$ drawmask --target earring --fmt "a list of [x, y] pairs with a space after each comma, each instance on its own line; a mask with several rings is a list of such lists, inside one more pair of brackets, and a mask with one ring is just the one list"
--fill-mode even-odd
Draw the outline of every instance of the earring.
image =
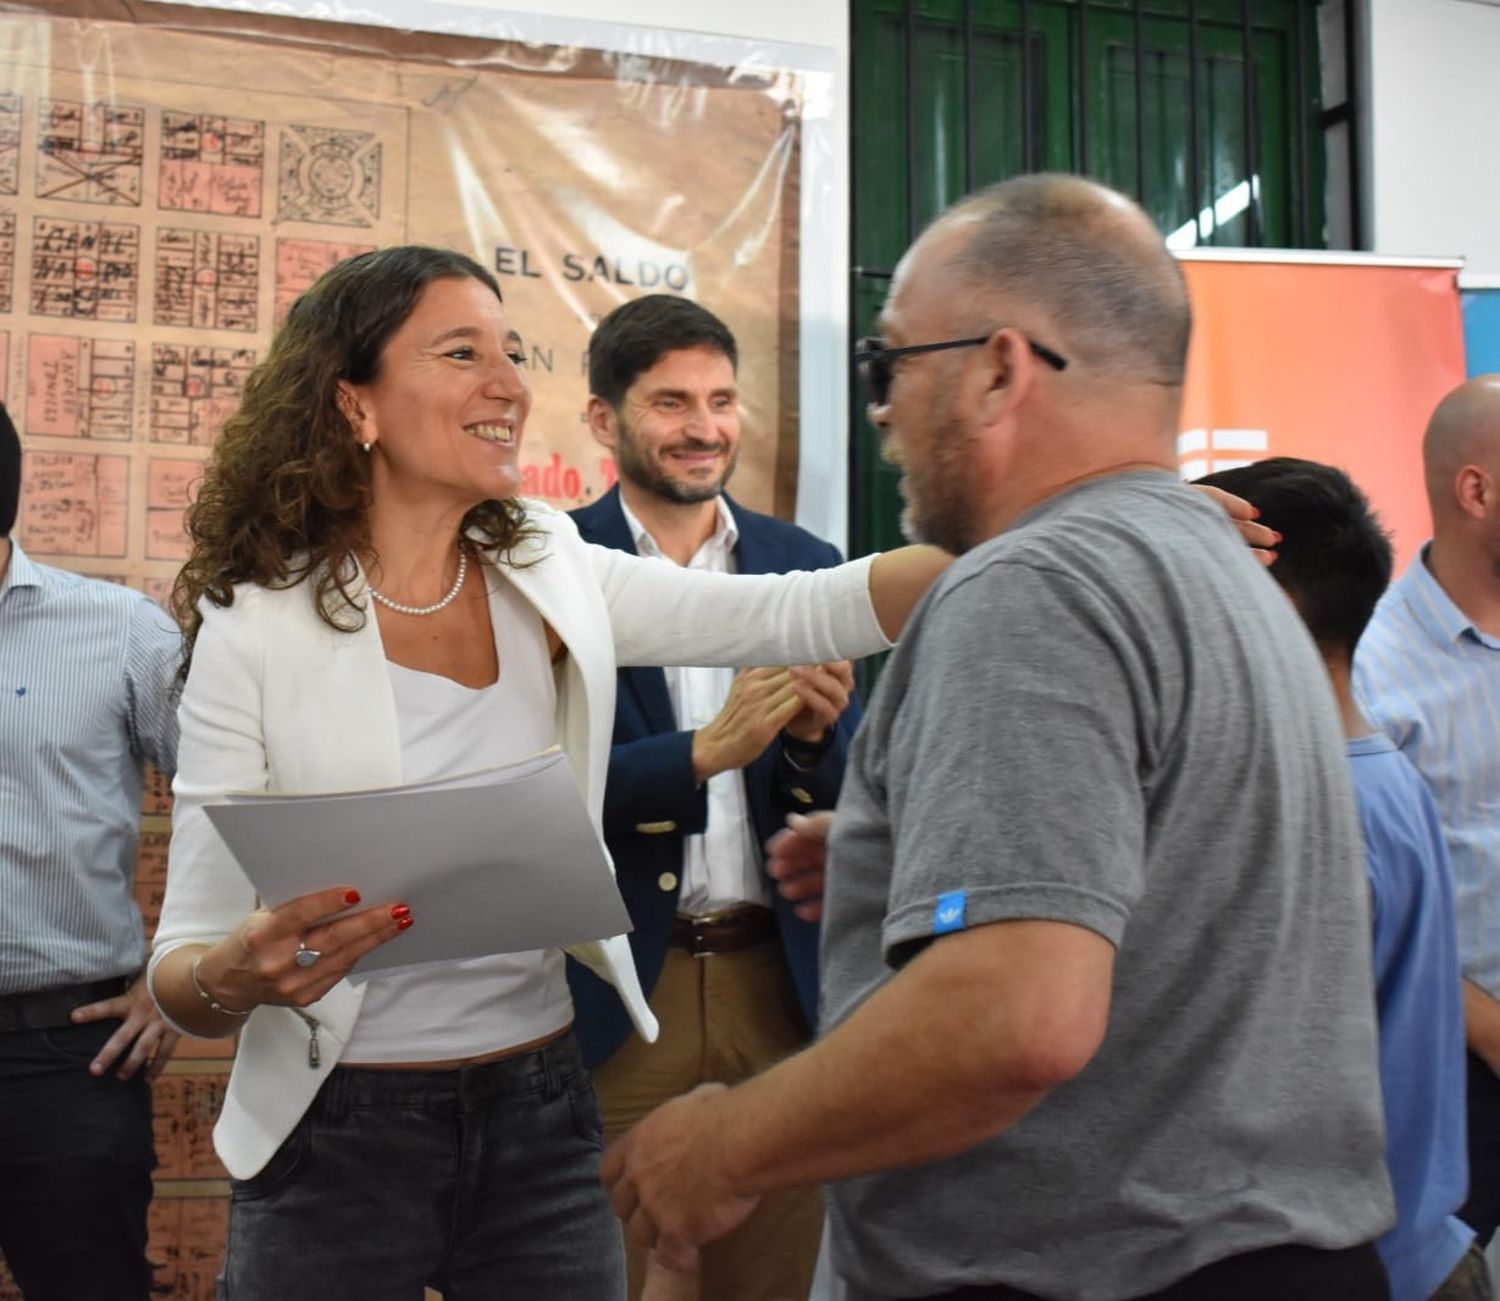
[[370, 452], [373, 445], [373, 440], [367, 440], [361, 444], [363, 451], [367, 454]]

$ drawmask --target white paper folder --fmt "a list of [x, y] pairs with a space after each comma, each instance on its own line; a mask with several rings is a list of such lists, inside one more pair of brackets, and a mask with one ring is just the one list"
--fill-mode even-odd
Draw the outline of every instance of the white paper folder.
[[411, 907], [414, 925], [365, 956], [353, 969], [356, 977], [405, 966], [569, 945], [625, 932], [632, 927], [565, 756], [556, 749], [512, 765], [434, 782], [329, 795], [235, 794], [204, 809], [267, 907], [322, 889], [349, 884], [361, 891], [361, 907], [402, 901]]

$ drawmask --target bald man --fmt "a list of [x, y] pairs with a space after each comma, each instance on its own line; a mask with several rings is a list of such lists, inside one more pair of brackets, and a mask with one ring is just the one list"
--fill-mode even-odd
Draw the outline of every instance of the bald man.
[[[902, 475], [908, 534], [960, 554], [909, 624], [853, 748], [831, 835], [821, 960], [823, 1037], [812, 1047], [732, 1090], [702, 1088], [657, 1110], [606, 1154], [603, 1175], [628, 1230], [674, 1264], [733, 1225], [771, 1188], [827, 1183], [835, 1265], [854, 1298], [1044, 1298], [1307, 1301], [1388, 1295], [1373, 1240], [1394, 1218], [1385, 1174], [1363, 862], [1339, 719], [1318, 655], [1296, 614], [1216, 509], [1177, 481], [1174, 448], [1191, 314], [1181, 273], [1146, 216], [1123, 196], [1076, 177], [1038, 176], [1010, 180], [950, 208], [902, 258], [879, 322], [883, 339], [860, 347], [875, 420]], [[782, 832], [778, 860], [816, 858], [815, 837]]]
[[1432, 415], [1422, 444], [1425, 477], [1434, 535], [1381, 601], [1356, 652], [1354, 687], [1364, 714], [1397, 744], [1420, 771], [1436, 798], [1454, 870], [1468, 1057], [1470, 1197], [1460, 1214], [1487, 1244], [1500, 1220], [1500, 375], [1487, 375], [1465, 382], [1445, 397]]

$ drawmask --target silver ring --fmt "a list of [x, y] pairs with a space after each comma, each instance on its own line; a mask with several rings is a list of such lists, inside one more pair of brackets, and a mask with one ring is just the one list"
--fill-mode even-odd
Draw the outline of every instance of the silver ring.
[[294, 961], [300, 968], [308, 968], [315, 964], [322, 956], [321, 951], [306, 947], [304, 942], [299, 938], [297, 950], [294, 956]]

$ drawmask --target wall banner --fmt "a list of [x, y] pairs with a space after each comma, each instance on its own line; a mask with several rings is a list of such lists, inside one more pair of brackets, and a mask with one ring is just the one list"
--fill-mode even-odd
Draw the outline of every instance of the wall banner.
[[1398, 573], [1430, 533], [1420, 456], [1422, 434], [1435, 404], [1465, 377], [1463, 328], [1456, 282], [1458, 262], [1432, 259], [1402, 263], [1358, 254], [1227, 253], [1222, 256], [1187, 254], [1184, 260], [1195, 316], [1178, 456], [1185, 479], [1271, 456], [1297, 456], [1339, 465], [1366, 491], [1395, 540]]
[[732, 68], [696, 61], [686, 35], [671, 58], [98, 0], [60, 0], [43, 13], [0, 13], [0, 395], [17, 419], [28, 458], [19, 537], [36, 556], [162, 593], [187, 551], [180, 520], [214, 436], [291, 302], [330, 264], [365, 249], [412, 241], [461, 249], [496, 273], [523, 344], [535, 402], [523, 449], [526, 493], [568, 508], [593, 498], [613, 482], [613, 464], [586, 431], [585, 349], [594, 321], [623, 301], [653, 291], [691, 296], [724, 318], [738, 339], [746, 427], [734, 490], [750, 507], [790, 515], [795, 501], [798, 398], [799, 181], [807, 77], [756, 59]]
[[[827, 110], [829, 76], [776, 63], [776, 46], [753, 49], [731, 64], [724, 40], [669, 33], [645, 52], [406, 31], [119, 0], [51, 0], [0, 12], [0, 395], [20, 428], [25, 455], [20, 540], [37, 559], [165, 596], [187, 550], [181, 524], [215, 437], [290, 304], [329, 265], [365, 249], [415, 241], [460, 249], [495, 272], [522, 343], [535, 402], [523, 445], [524, 491], [567, 508], [595, 497], [613, 482], [613, 464], [585, 427], [587, 341], [594, 321], [620, 303], [649, 291], [688, 295], [723, 317], [738, 339], [745, 428], [734, 492], [753, 508], [791, 515], [798, 477], [800, 250], [820, 172], [805, 164], [804, 123]], [[210, 1143], [233, 1043], [186, 1041], [154, 1089], [158, 1166], [150, 1227], [157, 1293], [184, 1301], [210, 1301], [224, 1244], [228, 1188]], [[134, 886], [149, 932], [159, 913], [167, 858], [169, 791], [157, 774], [147, 797]], [[19, 1296], [0, 1260], [0, 1301]]]

